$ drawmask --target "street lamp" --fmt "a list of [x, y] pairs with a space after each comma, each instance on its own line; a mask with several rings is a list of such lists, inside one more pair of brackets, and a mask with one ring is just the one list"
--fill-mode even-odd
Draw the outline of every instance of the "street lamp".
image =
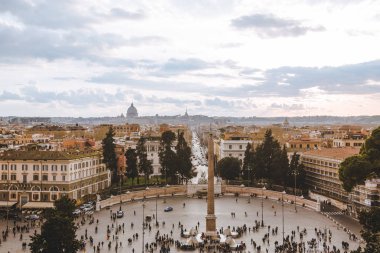
[[156, 217], [155, 215], [156, 219], [156, 226], [160, 225], [159, 224], [158, 222], [157, 207], [158, 198], [158, 194], [157, 190], [158, 192], [158, 187], [159, 187], [157, 183], [156, 186], [156, 204], [155, 202], [156, 206]]
[[122, 200], [121, 187], [122, 178], [122, 174], [120, 174], [119, 177], [120, 178], [119, 183], [119, 189], [120, 201], [120, 205], [119, 210], [121, 211]]
[[283, 242], [283, 246], [284, 244], [285, 236], [284, 235], [285, 231], [284, 233], [284, 194], [286, 194], [286, 193], [284, 190], [282, 193], [281, 191], [282, 197], [282, 228]]
[[297, 212], [297, 208], [296, 199], [297, 196], [296, 191], [296, 179], [299, 174], [299, 173], [295, 168], [292, 172], [292, 175], [294, 175], [294, 200], [295, 208], [295, 212]]
[[262, 210], [261, 214], [262, 212], [261, 227], [265, 226], [264, 225], [263, 216], [263, 206], [264, 194], [264, 190], [266, 190], [265, 185], [262, 189], [262, 193], [261, 206]]
[[142, 253], [144, 253], [144, 247], [145, 245], [144, 246], [145, 242], [144, 244], [145, 230], [145, 224], [144, 220], [145, 212], [145, 202], [143, 199], [142, 209], [143, 207], [142, 218]]

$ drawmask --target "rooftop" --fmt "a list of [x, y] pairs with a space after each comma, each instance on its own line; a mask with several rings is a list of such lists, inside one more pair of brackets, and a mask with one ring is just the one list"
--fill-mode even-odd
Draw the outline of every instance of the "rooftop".
[[81, 151], [83, 152], [79, 152], [73, 151], [75, 152], [55, 151], [5, 151], [7, 152], [0, 153], [0, 160], [56, 160], [71, 160], [83, 158], [93, 156], [100, 156], [101, 154], [102, 153], [91, 151], [92, 152]]
[[344, 160], [348, 157], [353, 156], [359, 154], [360, 148], [348, 147], [343, 147], [341, 148], [327, 148], [319, 150], [313, 150], [307, 151], [303, 153], [303, 156], [309, 156], [307, 155], [334, 159], [340, 160]]

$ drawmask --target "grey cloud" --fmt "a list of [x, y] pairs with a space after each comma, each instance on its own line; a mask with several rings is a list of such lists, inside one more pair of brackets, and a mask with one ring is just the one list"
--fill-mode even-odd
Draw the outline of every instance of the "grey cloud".
[[220, 97], [216, 97], [212, 99], [206, 99], [205, 101], [205, 105], [208, 106], [212, 106], [226, 108], [230, 108], [234, 106], [234, 103], [228, 100], [219, 98]]
[[3, 91], [0, 95], [0, 100], [20, 100], [32, 103], [41, 103], [62, 102], [70, 104], [76, 106], [82, 106], [90, 104], [102, 105], [106, 105], [117, 104], [124, 100], [126, 92], [122, 91], [114, 93], [110, 93], [102, 89], [86, 89], [68, 90], [63, 92], [43, 91], [32, 85], [28, 85], [23, 87], [19, 90], [19, 94], [11, 92]]
[[167, 41], [165, 38], [158, 36], [143, 36], [139, 37], [132, 37], [128, 39], [127, 38], [123, 44], [126, 46], [139, 46], [154, 45], [161, 44]]
[[[303, 96], [302, 90], [318, 87], [322, 90], [330, 93], [343, 94], [361, 94], [380, 93], [380, 88], [376, 85], [366, 85], [367, 81], [380, 82], [380, 60], [376, 61], [335, 67], [314, 68], [312, 67], [282, 67], [273, 69], [269, 69], [265, 71], [252, 68], [242, 68], [240, 75], [246, 74], [248, 77], [243, 80], [254, 80], [254, 83], [242, 83], [241, 85], [231, 87], [227, 81], [235, 77], [224, 76], [217, 73], [204, 74], [194, 73], [191, 75], [222, 78], [227, 79], [226, 83], [218, 83], [221, 85], [216, 85], [210, 86], [203, 84], [179, 81], [152, 81], [145, 79], [138, 80], [133, 78], [126, 72], [111, 72], [102, 74], [89, 79], [88, 82], [97, 83], [115, 84], [122, 85], [133, 88], [137, 87], [144, 90], [153, 90], [196, 93], [208, 96], [211, 94], [215, 96], [242, 98], [246, 97], [279, 96]], [[264, 77], [251, 77], [251, 75], [259, 71]], [[178, 74], [180, 69], [186, 72], [186, 68], [178, 68]]]
[[22, 100], [22, 98], [17, 94], [12, 92], [4, 91], [0, 94], [0, 101], [7, 100]]
[[[16, 58], [39, 58], [51, 60], [67, 58], [83, 60], [87, 60], [108, 66], [125, 66], [132, 67], [136, 65], [136, 62], [126, 59], [97, 56], [97, 52], [107, 48], [113, 48], [125, 46], [133, 47], [142, 45], [163, 43], [166, 39], [156, 36], [132, 37], [126, 39], [120, 35], [108, 33], [100, 33], [90, 30], [73, 31], [61, 33], [56, 31], [43, 29], [36, 27], [28, 27], [23, 30], [15, 29], [8, 27], [0, 26], [0, 57], [3, 61], [20, 61]], [[137, 64], [147, 66], [152, 64], [152, 62], [142, 60]]]
[[[368, 80], [376, 81], [380, 81], [380, 60], [375, 61], [335, 67], [324, 67], [320, 68], [304, 67], [284, 67], [267, 70], [265, 73], [265, 80], [262, 85], [256, 87], [257, 91], [268, 91], [277, 93], [278, 95], [289, 96], [299, 95], [300, 90], [314, 87], [318, 87], [322, 90], [332, 93], [351, 94], [379, 93], [380, 91], [379, 87], [369, 85], [365, 85]], [[290, 84], [286, 86], [278, 84], [284, 82]]]
[[110, 17], [115, 17], [129, 19], [143, 19], [145, 16], [144, 12], [142, 11], [133, 12], [125, 10], [126, 9], [118, 8], [112, 8], [110, 11]]
[[173, 75], [180, 74], [184, 72], [197, 70], [206, 69], [212, 67], [213, 67], [213, 65], [200, 59], [196, 58], [179, 59], [171, 58], [166, 63], [165, 62], [155, 74], [160, 76], [163, 75]]
[[55, 1], [35, 1], [15, 0], [10, 1], [1, 1], [0, 10], [5, 12], [7, 11], [18, 17], [23, 23], [34, 26], [38, 26], [53, 29], [79, 28], [85, 26], [90, 22], [94, 21], [93, 17], [87, 16], [84, 12], [80, 12], [74, 8], [76, 2], [75, 0]]
[[146, 96], [148, 97], [144, 97], [144, 101], [147, 102], [155, 104], [160, 104], [164, 103], [168, 104], [172, 104], [180, 107], [186, 105], [191, 105], [200, 106], [201, 104], [202, 103], [198, 100], [188, 99], [184, 99], [169, 97], [164, 97], [150, 96]]
[[272, 109], [276, 109], [293, 110], [304, 110], [305, 108], [303, 104], [283, 104], [273, 103], [268, 107]]
[[296, 20], [279, 18], [273, 15], [259, 14], [255, 14], [247, 16], [242, 16], [231, 21], [231, 25], [236, 28], [241, 29], [253, 29], [259, 36], [268, 38], [275, 37], [294, 37], [304, 35], [308, 32], [313, 32], [324, 31], [325, 28], [321, 26], [315, 27], [304, 26], [301, 22]]

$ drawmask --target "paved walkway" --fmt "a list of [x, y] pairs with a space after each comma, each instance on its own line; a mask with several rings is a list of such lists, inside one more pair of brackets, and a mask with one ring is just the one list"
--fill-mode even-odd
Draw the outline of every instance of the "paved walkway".
[[[79, 228], [77, 235], [85, 238], [86, 230], [88, 235], [93, 237], [95, 245], [101, 242], [105, 243], [100, 252], [115, 252], [116, 237], [114, 237], [115, 227], [124, 225], [124, 232], [119, 233], [118, 243], [122, 242], [122, 246], [117, 252], [130, 253], [134, 250], [141, 253], [143, 209], [141, 200], [122, 204], [122, 208], [125, 212], [125, 216], [113, 222], [110, 218], [110, 210], [104, 209], [94, 214], [94, 219], [99, 221], [97, 234], [95, 232], [96, 222], [90, 225], [88, 221]], [[151, 230], [145, 230], [145, 242], [154, 242], [155, 234], [159, 231], [161, 235], [167, 234], [175, 240], [186, 241], [180, 238], [180, 229], [177, 224], [181, 222], [187, 230], [199, 225], [199, 231], [205, 231], [206, 199], [180, 197], [166, 198], [166, 204], [161, 197], [157, 202], [159, 227], [154, 226], [155, 220], [150, 221]], [[348, 235], [332, 221], [320, 213], [307, 209], [299, 207], [296, 214], [293, 204], [285, 204], [284, 208], [285, 234], [288, 235], [295, 230], [297, 242], [299, 239], [298, 225], [300, 230], [307, 229], [307, 234], [303, 240], [309, 240], [315, 236], [315, 229], [322, 231], [326, 228], [332, 232], [332, 240], [330, 246], [335, 245], [340, 249], [342, 241], [350, 242], [350, 249], [356, 249], [359, 243], [349, 240]], [[245, 225], [252, 227], [256, 222], [261, 221], [261, 199], [253, 198], [249, 201], [249, 197], [236, 198], [231, 196], [216, 198], [217, 228], [236, 227]], [[282, 242], [282, 226], [281, 203], [274, 200], [264, 200], [264, 220], [266, 227], [260, 229], [256, 232], [248, 231], [236, 242], [244, 241], [247, 245], [247, 251], [254, 252], [253, 247], [250, 243], [251, 239], [262, 246], [262, 253], [266, 248], [270, 252], [274, 252], [274, 241]], [[18, 235], [12, 235], [8, 241], [1, 243], [0, 252], [10, 252], [14, 253], [29, 252], [21, 250], [21, 242]], [[144, 215], [155, 215], [156, 199], [150, 199], [145, 202]], [[278, 227], [278, 235], [270, 235], [269, 245], [261, 240], [268, 231], [268, 225], [270, 229]], [[88, 238], [87, 240], [86, 252], [93, 252]], [[170, 206], [174, 209], [171, 213], [163, 211], [166, 206]], [[111, 237], [107, 240], [106, 235], [107, 225], [111, 231]], [[24, 234], [22, 242], [29, 242], [29, 237]], [[120, 208], [118, 204], [110, 209], [115, 212]], [[173, 245], [170, 252], [180, 252]], [[107, 244], [111, 241], [111, 250], [108, 251]], [[132, 239], [135, 233], [139, 234], [138, 239]], [[128, 238], [133, 240], [128, 246]], [[235, 212], [235, 218], [230, 214]], [[1, 228], [5, 228], [1, 222]], [[186, 203], [185, 208], [182, 203]]]

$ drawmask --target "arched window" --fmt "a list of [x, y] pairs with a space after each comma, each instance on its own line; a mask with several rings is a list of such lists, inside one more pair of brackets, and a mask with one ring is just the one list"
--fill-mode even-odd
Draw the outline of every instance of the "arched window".
[[19, 188], [15, 185], [11, 185], [8, 190], [11, 191], [17, 191], [18, 189]]
[[50, 187], [49, 191], [59, 191], [59, 188], [57, 186], [54, 186]]
[[41, 188], [38, 186], [33, 186], [31, 189], [31, 191], [41, 191]]

